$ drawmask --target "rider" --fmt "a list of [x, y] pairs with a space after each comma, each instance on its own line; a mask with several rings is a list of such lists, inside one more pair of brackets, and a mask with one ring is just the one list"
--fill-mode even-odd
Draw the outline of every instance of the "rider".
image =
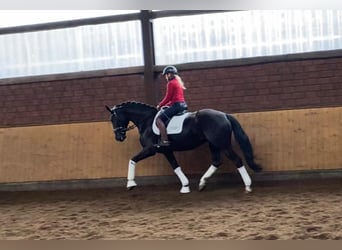
[[187, 105], [185, 101], [183, 90], [185, 90], [184, 84], [182, 80], [178, 74], [178, 69], [174, 66], [166, 66], [163, 71], [162, 74], [165, 78], [167, 82], [167, 88], [165, 96], [161, 102], [157, 106], [157, 110], [165, 106], [170, 106], [164, 109], [158, 117], [156, 121], [156, 124], [160, 131], [161, 136], [161, 140], [159, 144], [161, 146], [169, 146], [170, 142], [168, 139], [165, 124], [165, 122], [171, 119], [175, 115], [187, 109]]

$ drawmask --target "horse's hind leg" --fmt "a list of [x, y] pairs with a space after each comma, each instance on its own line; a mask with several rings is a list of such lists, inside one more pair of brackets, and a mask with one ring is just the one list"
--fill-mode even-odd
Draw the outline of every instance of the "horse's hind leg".
[[180, 191], [180, 193], [188, 193], [190, 192], [189, 181], [188, 179], [183, 172], [176, 159], [172, 151], [166, 151], [168, 152], [164, 152], [164, 154], [168, 161], [171, 165], [174, 171], [174, 172], [178, 177], [182, 185], [182, 187]]
[[220, 149], [211, 144], [209, 144], [210, 152], [211, 150], [212, 159], [212, 163], [208, 169], [202, 177], [201, 177], [199, 185], [199, 191], [202, 191], [206, 186], [206, 181], [216, 172], [218, 168], [221, 163], [221, 160]]
[[239, 172], [245, 185], [245, 190], [246, 192], [250, 192], [252, 191], [251, 186], [252, 182], [250, 177], [244, 165], [243, 164], [242, 160], [230, 147], [229, 149], [224, 151], [225, 155], [231, 160], [233, 161]]

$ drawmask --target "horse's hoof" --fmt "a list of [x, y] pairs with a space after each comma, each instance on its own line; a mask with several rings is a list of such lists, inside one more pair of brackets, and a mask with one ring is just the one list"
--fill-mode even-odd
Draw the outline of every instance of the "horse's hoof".
[[199, 189], [200, 192], [204, 190], [206, 187], [206, 185], [204, 184], [201, 185], [200, 183], [198, 191]]
[[136, 182], [133, 180], [128, 180], [127, 184], [127, 188], [128, 190], [132, 190], [133, 188], [137, 186]]
[[190, 189], [188, 185], [187, 187], [182, 187], [180, 191], [180, 193], [190, 193]]
[[251, 193], [252, 191], [253, 190], [249, 187], [246, 187], [245, 189], [245, 193]]

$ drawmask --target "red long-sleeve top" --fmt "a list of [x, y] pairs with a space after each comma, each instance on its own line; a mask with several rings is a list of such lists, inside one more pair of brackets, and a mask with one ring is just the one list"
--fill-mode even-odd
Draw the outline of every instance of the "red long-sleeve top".
[[185, 102], [183, 89], [181, 85], [177, 80], [178, 79], [174, 78], [167, 83], [167, 87], [166, 94], [162, 101], [159, 103], [159, 107], [166, 106], [170, 106], [175, 103], [178, 102]]

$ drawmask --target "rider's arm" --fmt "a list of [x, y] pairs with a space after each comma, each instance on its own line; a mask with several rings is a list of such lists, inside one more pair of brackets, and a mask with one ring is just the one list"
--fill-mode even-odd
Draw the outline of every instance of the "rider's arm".
[[172, 99], [174, 91], [174, 83], [173, 85], [170, 81], [167, 85], [167, 87], [166, 94], [164, 98], [158, 105], [160, 107], [162, 107], [169, 103]]

